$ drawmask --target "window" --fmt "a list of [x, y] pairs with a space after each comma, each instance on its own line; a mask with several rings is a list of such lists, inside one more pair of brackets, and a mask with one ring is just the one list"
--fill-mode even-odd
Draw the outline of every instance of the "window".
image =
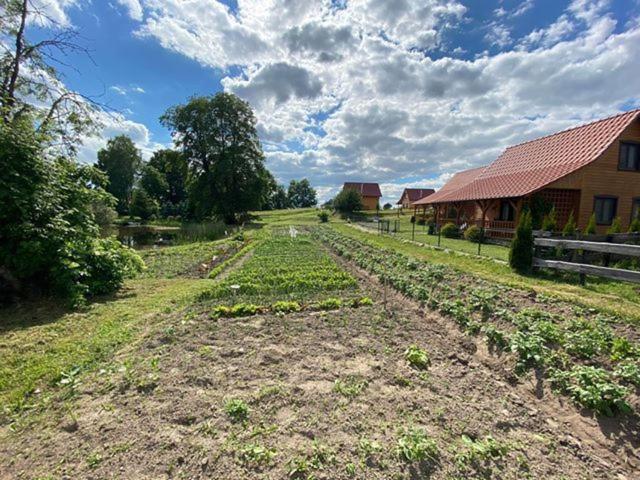
[[596, 223], [599, 225], [611, 225], [616, 215], [617, 205], [617, 198], [611, 197], [599, 196], [601, 197], [595, 197], [594, 206], [594, 210], [596, 218]]
[[500, 207], [499, 218], [500, 221], [514, 221], [515, 215], [515, 210], [511, 202], [507, 201], [501, 201]]
[[640, 219], [640, 197], [638, 198], [633, 199], [632, 208], [632, 212], [631, 221], [632, 221], [636, 219]]
[[450, 205], [448, 209], [447, 216], [448, 219], [453, 219], [457, 218], [457, 210], [454, 206]]
[[640, 171], [640, 143], [621, 143], [620, 146], [619, 169], [627, 171]]

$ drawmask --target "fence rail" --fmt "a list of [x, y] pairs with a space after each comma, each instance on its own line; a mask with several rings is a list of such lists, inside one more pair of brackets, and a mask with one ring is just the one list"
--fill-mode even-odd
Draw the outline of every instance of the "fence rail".
[[[577, 240], [542, 238], [534, 238], [535, 252], [532, 266], [538, 268], [548, 268], [579, 273], [581, 282], [584, 283], [586, 274], [618, 280], [640, 283], [640, 272], [636, 271], [567, 261], [545, 259], [537, 257], [538, 249], [542, 247], [563, 249], [583, 252], [587, 251], [601, 253], [608, 255], [616, 255], [634, 257], [640, 257], [640, 245], [634, 245]], [[585, 255], [578, 255], [583, 258]]]

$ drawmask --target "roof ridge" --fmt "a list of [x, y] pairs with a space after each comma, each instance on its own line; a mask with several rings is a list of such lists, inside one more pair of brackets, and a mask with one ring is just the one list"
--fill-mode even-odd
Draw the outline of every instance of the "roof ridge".
[[522, 142], [512, 145], [508, 146], [505, 151], [510, 149], [530, 143], [549, 138], [582, 128], [602, 122], [609, 121], [615, 118], [633, 113], [640, 114], [640, 108], [636, 108], [625, 112], [621, 112], [617, 114], [597, 120], [596, 120], [571, 127], [564, 130], [546, 135]]

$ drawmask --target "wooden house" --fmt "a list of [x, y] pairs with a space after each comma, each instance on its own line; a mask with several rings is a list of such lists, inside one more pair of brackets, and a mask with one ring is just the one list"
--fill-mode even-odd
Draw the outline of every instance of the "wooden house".
[[434, 189], [426, 188], [405, 188], [400, 198], [396, 204], [401, 206], [399, 208], [411, 208], [413, 203], [430, 195], [435, 193]]
[[439, 223], [451, 221], [459, 225], [475, 223], [493, 231], [496, 237], [502, 232], [508, 233], [514, 229], [524, 205], [537, 205], [555, 206], [559, 230], [563, 227], [572, 212], [580, 230], [585, 228], [591, 216], [595, 213], [598, 233], [605, 233], [617, 216], [625, 230], [640, 211], [640, 108], [631, 111], [507, 148], [494, 162], [487, 166], [459, 172], [438, 192], [414, 203], [414, 209], [434, 207]]
[[364, 208], [366, 210], [375, 210], [378, 208], [379, 200], [382, 196], [380, 188], [378, 183], [350, 182], [345, 182], [343, 186], [343, 190], [350, 189], [358, 191], [362, 196]]

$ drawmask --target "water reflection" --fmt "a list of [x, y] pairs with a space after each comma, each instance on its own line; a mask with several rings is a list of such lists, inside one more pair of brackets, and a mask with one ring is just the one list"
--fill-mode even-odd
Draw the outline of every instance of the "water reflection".
[[155, 246], [164, 246], [188, 243], [199, 241], [209, 241], [216, 240], [225, 236], [228, 229], [223, 223], [215, 222], [204, 223], [184, 224], [178, 227], [170, 227], [147, 225], [134, 225], [112, 226], [104, 228], [102, 232], [104, 236], [115, 235], [124, 244], [130, 247], [138, 249], [147, 248]]

